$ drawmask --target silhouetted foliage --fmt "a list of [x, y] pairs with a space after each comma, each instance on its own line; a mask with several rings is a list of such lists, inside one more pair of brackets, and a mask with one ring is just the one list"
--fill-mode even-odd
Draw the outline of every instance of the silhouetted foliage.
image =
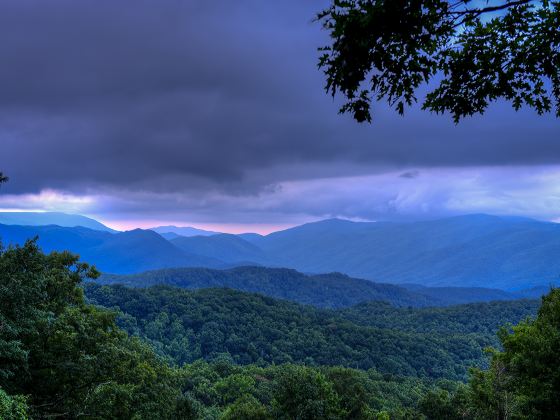
[[6, 176], [1, 172], [0, 173], [0, 186], [4, 183], [5, 183], [10, 179]]
[[435, 86], [427, 95], [423, 103], [424, 109], [438, 113], [449, 112], [457, 123], [463, 117], [484, 112], [489, 103], [500, 98], [510, 101], [516, 110], [525, 104], [541, 114], [554, 110], [560, 117], [560, 2], [545, 0], [508, 0], [481, 2], [470, 0], [451, 1], [447, 0], [333, 0], [332, 5], [318, 14], [318, 19], [331, 36], [330, 46], [324, 47], [319, 63], [327, 78], [326, 90], [333, 95], [341, 94], [347, 99], [340, 112], [350, 112], [358, 122], [372, 121], [371, 101], [385, 100], [400, 113], [417, 100], [422, 85]]

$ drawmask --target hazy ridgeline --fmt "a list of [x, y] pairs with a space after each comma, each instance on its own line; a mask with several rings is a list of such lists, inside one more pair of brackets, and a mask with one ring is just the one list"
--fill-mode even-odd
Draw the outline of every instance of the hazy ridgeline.
[[[396, 223], [359, 223], [335, 219], [312, 223], [264, 236], [253, 234], [236, 235], [205, 232], [203, 236], [180, 236], [174, 232], [159, 234], [150, 230], [137, 230], [113, 233], [81, 227], [0, 225], [0, 234], [5, 244], [20, 243], [31, 237], [39, 235], [39, 244], [47, 251], [69, 249], [94, 264], [104, 273], [127, 274], [165, 268], [196, 267], [223, 269], [238, 266], [260, 266], [290, 268], [306, 273], [321, 273], [340, 272], [356, 278], [368, 279], [380, 283], [404, 284], [410, 290], [418, 292], [413, 286], [448, 287], [478, 287], [499, 289], [517, 292], [539, 287], [538, 296], [556, 282], [560, 271], [560, 261], [557, 257], [560, 246], [560, 228], [558, 224], [521, 218], [480, 215], [472, 215], [422, 222]], [[65, 224], [72, 225], [77, 222], [72, 219]], [[85, 223], [91, 226], [93, 222], [89, 218]]]

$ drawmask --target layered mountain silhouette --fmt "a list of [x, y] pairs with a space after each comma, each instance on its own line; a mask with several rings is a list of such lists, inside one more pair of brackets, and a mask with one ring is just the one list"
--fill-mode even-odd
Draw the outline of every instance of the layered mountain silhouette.
[[239, 236], [230, 234], [217, 234], [219, 235], [207, 236], [179, 237], [170, 239], [171, 243], [188, 253], [211, 256], [228, 263], [254, 262], [255, 263], [273, 263], [262, 249]]
[[210, 236], [215, 235], [221, 233], [219, 232], [210, 231], [191, 227], [181, 227], [170, 225], [162, 226], [154, 227], [150, 229], [160, 234], [165, 237], [167, 236], [171, 238], [179, 236], [189, 237], [196, 236]]
[[358, 223], [336, 219], [313, 223], [274, 233], [252, 242], [269, 255], [274, 256], [277, 264], [308, 272], [340, 271], [352, 276], [393, 283], [414, 283], [432, 286], [462, 286], [493, 287], [503, 289], [518, 289], [557, 282], [560, 271], [560, 225], [523, 218], [503, 217], [484, 215], [470, 215], [430, 221], [403, 223]]
[[353, 277], [387, 283], [406, 284], [409, 289], [418, 286], [499, 288], [512, 291], [536, 287], [540, 290], [556, 283], [560, 272], [560, 224], [522, 218], [481, 215], [470, 215], [429, 221], [413, 222], [383, 222], [369, 223], [332, 219], [303, 225], [266, 235], [248, 234], [240, 235], [222, 234], [183, 236], [176, 232], [162, 232], [162, 236], [151, 229], [112, 233], [80, 227], [0, 225], [0, 236], [4, 244], [19, 242], [38, 235], [40, 244], [48, 251], [54, 249], [69, 249], [80, 254], [83, 260], [91, 262], [107, 273], [136, 273], [152, 269], [176, 267], [200, 267], [221, 268], [241, 266], [289, 267], [305, 273], [341, 272]]
[[193, 255], [183, 251], [153, 231], [139, 229], [125, 232], [113, 233], [98, 231], [81, 227], [70, 228], [51, 225], [47, 226], [20, 226], [0, 225], [0, 237], [4, 245], [22, 243], [31, 238], [38, 237], [38, 242], [45, 252], [69, 250], [80, 255], [82, 260], [95, 265], [100, 271], [114, 273], [124, 273], [137, 272], [166, 267], [209, 266], [216, 267], [222, 266], [221, 262], [209, 257], [198, 255]]

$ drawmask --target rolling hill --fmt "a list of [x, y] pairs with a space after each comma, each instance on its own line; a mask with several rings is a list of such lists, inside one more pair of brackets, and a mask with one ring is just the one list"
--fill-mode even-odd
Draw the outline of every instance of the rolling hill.
[[160, 234], [173, 234], [177, 236], [187, 237], [196, 236], [210, 236], [215, 235], [221, 233], [219, 232], [209, 231], [201, 229], [190, 227], [181, 227], [170, 225], [165, 226], [161, 226], [150, 228], [150, 230], [154, 231]]
[[386, 301], [398, 306], [440, 306], [445, 301], [412, 292], [400, 287], [388, 284], [380, 284], [365, 280], [356, 279], [337, 273], [309, 276], [291, 269], [254, 267], [239, 267], [226, 270], [220, 270], [197, 268], [165, 269], [127, 275], [106, 275], [95, 281], [104, 284], [121, 284], [131, 287], [147, 287], [155, 285], [168, 285], [187, 289], [228, 288], [248, 292], [260, 293], [264, 295], [319, 307], [337, 308], [350, 306], [361, 302], [373, 300]]
[[[91, 303], [120, 310], [120, 325], [131, 334], [145, 338], [162, 354], [173, 358], [178, 364], [189, 363], [200, 358], [211, 360], [227, 355], [240, 364], [278, 364], [288, 362], [327, 366], [339, 365], [364, 369], [373, 368], [383, 373], [434, 378], [465, 379], [468, 367], [487, 365], [484, 347], [497, 345], [495, 332], [503, 322], [515, 322], [535, 314], [539, 301], [497, 302], [493, 304], [468, 305], [441, 309], [397, 309], [378, 302], [368, 304], [367, 308], [375, 307], [376, 313], [372, 315], [361, 308], [338, 311], [319, 309], [259, 295], [224, 289], [184, 290], [170, 287], [132, 288], [86, 284], [85, 291]], [[416, 322], [415, 326], [408, 326], [407, 321]], [[402, 315], [402, 320], [393, 318]]]
[[523, 298], [539, 298], [543, 295], [549, 292], [549, 288], [543, 288], [510, 292], [499, 289], [495, 289], [476, 287], [429, 287], [418, 285], [400, 284], [400, 286], [410, 291], [427, 296], [433, 299], [442, 300], [451, 305], [468, 303], [473, 302], [485, 302], [509, 300]]
[[102, 284], [119, 284], [135, 287], [147, 287], [157, 285], [166, 285], [189, 289], [220, 288], [228, 288], [242, 291], [259, 293], [267, 296], [320, 307], [333, 308], [348, 307], [362, 302], [373, 301], [384, 301], [399, 307], [412, 307], [443, 306], [462, 303], [517, 299], [521, 296], [499, 290], [479, 288], [475, 289], [461, 288], [446, 288], [442, 290], [424, 287], [417, 291], [390, 284], [377, 283], [366, 280], [352, 278], [339, 273], [333, 273], [317, 275], [307, 275], [290, 269], [255, 267], [238, 267], [226, 270], [220, 270], [197, 268], [164, 269], [129, 275], [105, 275], [96, 281]]
[[555, 283], [560, 273], [560, 224], [544, 222], [529, 219], [483, 215], [470, 215], [430, 221], [403, 223], [359, 223], [335, 219], [312, 223], [268, 235], [252, 241], [268, 255], [274, 257], [275, 264], [293, 268], [306, 272], [318, 272], [341, 271], [351, 276], [392, 283], [415, 283], [427, 286], [449, 286], [488, 287], [509, 290], [516, 290]]

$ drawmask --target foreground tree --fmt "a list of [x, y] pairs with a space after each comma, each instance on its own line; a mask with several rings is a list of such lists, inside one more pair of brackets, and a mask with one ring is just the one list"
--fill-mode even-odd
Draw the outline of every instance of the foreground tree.
[[0, 388], [0, 419], [5, 420], [28, 420], [28, 411], [26, 402], [26, 398], [22, 396], [18, 396], [14, 397], [8, 395], [5, 391]]
[[25, 412], [25, 402], [32, 418], [154, 418], [173, 418], [180, 395], [177, 373], [157, 357], [147, 345], [130, 337], [116, 326], [114, 313], [86, 304], [80, 284], [84, 277], [96, 277], [97, 272], [86, 264], [80, 263], [74, 255], [66, 252], [44, 255], [33, 240], [23, 246], [0, 250], [0, 387], [7, 395], [0, 395], [2, 411]]
[[550, 294], [544, 297], [537, 318], [533, 321], [525, 321], [514, 327], [511, 334], [504, 330], [500, 333], [500, 339], [505, 351], [496, 354], [493, 361], [495, 365], [502, 366], [509, 377], [506, 386], [510, 392], [515, 393], [521, 414], [530, 418], [557, 418], [560, 412], [560, 289], [553, 289]]
[[468, 387], [461, 386], [449, 394], [446, 390], [430, 391], [420, 403], [420, 409], [429, 419], [440, 419], [466, 418], [477, 420], [496, 419], [500, 420], [515, 419], [557, 419], [560, 412], [560, 402], [558, 398], [560, 394], [560, 289], [553, 289], [548, 295], [543, 297], [542, 305], [535, 320], [528, 319], [509, 329], [502, 329], [499, 336], [504, 351], [492, 351], [491, 364], [488, 370], [473, 369]]
[[323, 48], [319, 64], [327, 79], [326, 90], [334, 96], [339, 93], [346, 99], [340, 113], [351, 113], [358, 122], [372, 121], [371, 102], [385, 100], [400, 113], [417, 100], [419, 88], [424, 84], [434, 88], [427, 95], [423, 103], [423, 109], [439, 113], [449, 112], [457, 123], [463, 117], [484, 112], [490, 102], [503, 98], [511, 102], [516, 110], [525, 105], [534, 109], [540, 114], [554, 110], [560, 117], [560, 2], [545, 0], [508, 0], [480, 2], [472, 0], [333, 0], [332, 5], [318, 14], [318, 19], [330, 34], [331, 44]]

